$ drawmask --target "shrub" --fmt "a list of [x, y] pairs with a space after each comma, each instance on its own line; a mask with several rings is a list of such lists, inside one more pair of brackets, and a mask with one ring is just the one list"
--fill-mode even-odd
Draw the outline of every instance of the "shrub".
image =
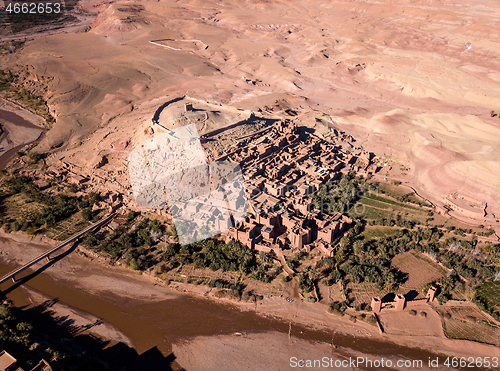
[[224, 290], [217, 290], [214, 294], [214, 296], [218, 298], [222, 298], [226, 296], [226, 291]]
[[141, 264], [140, 260], [132, 258], [128, 263], [130, 268], [134, 270], [141, 270], [142, 267]]
[[366, 321], [370, 324], [375, 325], [377, 322], [376, 318], [372, 315], [370, 315], [366, 317]]
[[95, 192], [90, 192], [86, 197], [87, 201], [89, 202], [90, 206], [92, 206], [100, 199], [99, 195]]
[[131, 223], [135, 218], [135, 212], [133, 211], [129, 211], [127, 214], [126, 223]]
[[28, 157], [32, 163], [37, 163], [40, 159], [41, 158], [39, 153], [37, 152], [33, 152], [33, 151], [28, 153]]
[[84, 208], [82, 211], [82, 216], [85, 221], [91, 221], [93, 218], [93, 214], [91, 209], [89, 208]]
[[290, 280], [294, 277], [293, 276], [292, 274], [289, 274], [282, 277], [283, 282], [287, 282], [292, 281]]
[[78, 191], [78, 187], [77, 184], [73, 183], [71, 183], [68, 187], [68, 191], [72, 193], [76, 193]]
[[173, 224], [170, 228], [170, 230], [172, 237], [177, 238], [178, 236], [177, 231], [174, 225]]

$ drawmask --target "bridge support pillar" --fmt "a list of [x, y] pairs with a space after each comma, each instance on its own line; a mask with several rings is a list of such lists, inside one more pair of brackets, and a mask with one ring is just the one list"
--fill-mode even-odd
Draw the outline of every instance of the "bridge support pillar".
[[15, 283], [19, 282], [18, 281], [15, 277], [14, 275], [12, 278], [12, 281]]

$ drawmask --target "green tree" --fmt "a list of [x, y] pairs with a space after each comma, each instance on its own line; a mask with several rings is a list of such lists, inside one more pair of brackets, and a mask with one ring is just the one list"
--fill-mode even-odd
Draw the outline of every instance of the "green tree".
[[37, 163], [40, 159], [41, 158], [39, 153], [37, 152], [32, 151], [28, 153], [28, 157], [32, 163]]
[[16, 326], [17, 331], [21, 332], [22, 333], [29, 333], [32, 331], [33, 327], [32, 325], [26, 322], [19, 322]]
[[337, 282], [341, 279], [342, 276], [340, 272], [336, 270], [334, 271], [332, 271], [329, 275], [329, 279], [332, 284], [333, 284]]
[[136, 270], [140, 270], [142, 269], [142, 265], [139, 259], [131, 258], [128, 264], [131, 269]]
[[87, 201], [89, 202], [90, 206], [92, 206], [97, 202], [98, 202], [100, 198], [99, 195], [95, 192], [90, 192], [86, 197]]
[[91, 221], [93, 218], [93, 213], [89, 206], [87, 208], [82, 209], [82, 216], [85, 221]]
[[362, 240], [356, 240], [353, 245], [353, 251], [356, 255], [360, 256], [364, 254], [364, 244]]
[[170, 228], [171, 234], [174, 238], [177, 238], [178, 236], [178, 234], [175, 226], [173, 224]]
[[78, 187], [77, 184], [73, 183], [71, 183], [68, 187], [68, 191], [72, 193], [76, 193], [78, 191]]
[[135, 218], [135, 212], [131, 210], [127, 214], [126, 223], [131, 223]]

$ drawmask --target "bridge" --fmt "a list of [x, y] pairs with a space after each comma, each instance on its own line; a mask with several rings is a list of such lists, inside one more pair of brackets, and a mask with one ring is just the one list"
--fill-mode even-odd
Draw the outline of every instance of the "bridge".
[[19, 274], [35, 264], [46, 258], [50, 260], [50, 255], [58, 251], [70, 243], [78, 239], [86, 233], [105, 224], [111, 220], [115, 216], [114, 212], [95, 223], [81, 231], [75, 234], [52, 249], [44, 253], [31, 261], [16, 269], [10, 273], [0, 278], [0, 284], [2, 284], [10, 279], [16, 282], [15, 276]]

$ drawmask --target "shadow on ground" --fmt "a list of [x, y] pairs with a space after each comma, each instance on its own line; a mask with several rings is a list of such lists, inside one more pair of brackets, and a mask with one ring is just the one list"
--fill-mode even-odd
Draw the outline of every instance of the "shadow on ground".
[[[29, 322], [33, 327], [29, 343], [17, 343], [9, 339], [0, 338], [0, 349], [5, 349], [15, 357], [21, 365], [31, 369], [28, 365], [38, 363], [42, 358], [50, 362], [55, 370], [101, 370], [126, 371], [159, 370], [164, 371], [181, 369], [175, 362], [175, 357], [172, 353], [166, 357], [155, 347], [139, 355], [136, 350], [123, 343], [104, 341], [86, 332], [93, 327], [100, 325], [103, 321], [97, 320], [92, 324], [80, 326], [74, 325], [74, 320], [66, 316], [58, 316], [50, 309], [59, 299], [52, 299], [34, 307], [11, 307], [17, 322]], [[58, 255], [35, 271], [20, 279], [0, 293], [0, 302], [4, 300], [6, 295], [44, 271], [74, 250], [77, 244], [76, 243], [66, 251]], [[59, 359], [54, 359], [55, 351], [59, 355]], [[35, 348], [32, 344], [38, 344]]]
[[[54, 299], [32, 308], [24, 307], [10, 307], [18, 322], [27, 322], [32, 324], [33, 329], [28, 343], [18, 343], [7, 340], [0, 341], [0, 348], [5, 349], [15, 357], [21, 365], [34, 364], [38, 363], [42, 358], [50, 362], [54, 370], [85, 370], [120, 371], [159, 370], [164, 371], [180, 369], [175, 362], [175, 357], [172, 353], [165, 357], [155, 346], [142, 354], [137, 354], [136, 350], [123, 343], [104, 341], [84, 331], [100, 324], [100, 320], [88, 326], [74, 326], [74, 321], [66, 316], [56, 316], [51, 307], [59, 301]], [[53, 356], [57, 353], [58, 359]]]

